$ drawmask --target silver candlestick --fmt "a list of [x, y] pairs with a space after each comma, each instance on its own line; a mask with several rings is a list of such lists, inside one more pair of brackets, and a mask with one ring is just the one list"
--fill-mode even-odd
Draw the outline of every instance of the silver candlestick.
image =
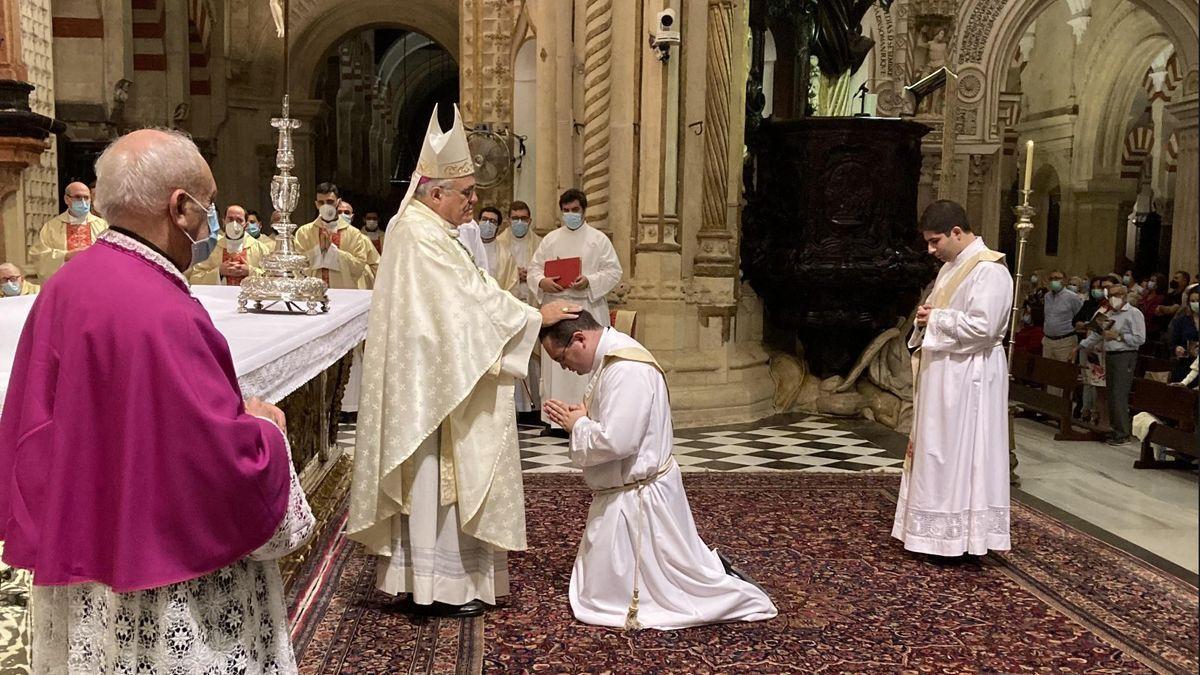
[[246, 312], [249, 303], [253, 303], [256, 311], [270, 310], [281, 301], [288, 312], [303, 312], [310, 315], [328, 311], [329, 303], [326, 284], [320, 279], [306, 275], [309, 265], [308, 257], [295, 251], [294, 233], [298, 226], [291, 222], [290, 216], [298, 201], [298, 179], [290, 174], [296, 163], [290, 134], [302, 124], [289, 116], [289, 97], [285, 93], [282, 104], [282, 116], [271, 120], [271, 125], [279, 131], [279, 141], [277, 151], [277, 166], [279, 173], [273, 177], [271, 185], [271, 199], [274, 209], [280, 213], [280, 221], [272, 226], [279, 232], [276, 248], [264, 259], [263, 266], [265, 275], [256, 277], [248, 277], [242, 283], [238, 303], [238, 312]]

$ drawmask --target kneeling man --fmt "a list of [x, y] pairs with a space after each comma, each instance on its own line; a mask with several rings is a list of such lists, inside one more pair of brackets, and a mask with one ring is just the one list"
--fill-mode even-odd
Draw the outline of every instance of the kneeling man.
[[673, 433], [667, 386], [662, 369], [646, 349], [629, 336], [600, 325], [589, 312], [581, 311], [578, 317], [541, 329], [541, 348], [562, 367], [581, 375], [593, 373], [581, 405], [568, 405], [554, 399], [543, 407], [548, 417], [570, 433], [570, 456], [595, 494], [570, 581], [570, 600], [574, 616], [585, 623], [612, 627], [674, 629], [710, 623], [770, 619], [778, 611], [764, 592], [733, 569], [698, 537], [678, 467], [672, 455]]

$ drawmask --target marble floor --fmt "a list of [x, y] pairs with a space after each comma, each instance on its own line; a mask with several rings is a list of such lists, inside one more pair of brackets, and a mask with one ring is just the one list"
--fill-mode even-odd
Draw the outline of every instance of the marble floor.
[[1195, 471], [1133, 469], [1133, 463], [1140, 453], [1137, 443], [1116, 447], [1097, 442], [1067, 442], [1054, 440], [1055, 427], [1025, 419], [1017, 419], [1015, 429], [1021, 491], [1084, 522], [1195, 574], [1200, 570], [1200, 479]]

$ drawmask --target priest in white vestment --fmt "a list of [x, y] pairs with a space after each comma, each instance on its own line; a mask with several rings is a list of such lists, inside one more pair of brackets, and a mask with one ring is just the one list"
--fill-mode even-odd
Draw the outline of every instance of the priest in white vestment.
[[411, 594], [408, 610], [452, 616], [475, 616], [508, 592], [506, 552], [526, 548], [523, 493], [513, 400], [513, 378], [523, 376], [540, 327], [565, 316], [562, 304], [534, 309], [503, 290], [474, 263], [459, 239], [457, 225], [470, 220], [476, 199], [473, 165], [457, 108], [453, 128], [443, 134], [434, 111], [408, 194], [388, 227], [388, 239], [376, 281], [370, 315], [347, 533], [377, 557], [377, 587], [388, 594]]
[[487, 262], [486, 268], [488, 272], [503, 290], [513, 292], [518, 282], [517, 270], [513, 260], [507, 248], [500, 243], [499, 235], [503, 227], [503, 219], [500, 210], [495, 207], [487, 206], [481, 210], [477, 223], [480, 230], [481, 242]]
[[[587, 197], [582, 191], [571, 189], [560, 195], [559, 204], [562, 214], [562, 226], [546, 235], [534, 254], [528, 269], [527, 284], [539, 303], [560, 299], [581, 304], [601, 325], [610, 325], [609, 311], [606, 296], [620, 281], [622, 274], [621, 263], [611, 242], [604, 233], [591, 227], [586, 221]], [[556, 399], [572, 405], [581, 402], [588, 377], [555, 367], [543, 350], [542, 363], [542, 392], [545, 399]], [[581, 257], [581, 273], [578, 279], [553, 279], [545, 276], [545, 265], [548, 260]], [[558, 428], [543, 411], [542, 421]]]
[[914, 422], [892, 532], [911, 551], [950, 558], [1010, 549], [1009, 432], [1007, 415], [1008, 369], [1003, 343], [1013, 302], [1013, 284], [1002, 254], [992, 251], [972, 232], [963, 207], [943, 199], [928, 206], [919, 223], [930, 253], [944, 262], [928, 300], [918, 310], [916, 324], [908, 344], [915, 352]]
[[673, 432], [667, 384], [662, 370], [644, 346], [615, 329], [602, 326], [584, 310], [575, 318], [541, 330], [541, 348], [560, 366], [591, 378], [582, 404], [574, 405], [551, 399], [544, 404], [548, 415], [570, 433], [570, 456], [595, 494], [571, 576], [569, 595], [574, 616], [585, 623], [610, 627], [672, 629], [711, 623], [770, 619], [778, 612], [764, 591], [734, 570], [702, 542], [694, 524], [678, 466], [673, 457]]

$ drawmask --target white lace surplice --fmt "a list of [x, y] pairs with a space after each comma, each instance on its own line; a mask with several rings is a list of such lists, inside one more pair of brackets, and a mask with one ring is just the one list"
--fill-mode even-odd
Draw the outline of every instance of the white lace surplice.
[[189, 581], [139, 592], [116, 593], [102, 583], [89, 583], [66, 586], [34, 586], [31, 596], [34, 673], [155, 673], [258, 674], [295, 673], [297, 669], [289, 635], [282, 580], [276, 560], [298, 549], [310, 536], [316, 523], [293, 468], [287, 510], [274, 536], [250, 556], [214, 572]]

